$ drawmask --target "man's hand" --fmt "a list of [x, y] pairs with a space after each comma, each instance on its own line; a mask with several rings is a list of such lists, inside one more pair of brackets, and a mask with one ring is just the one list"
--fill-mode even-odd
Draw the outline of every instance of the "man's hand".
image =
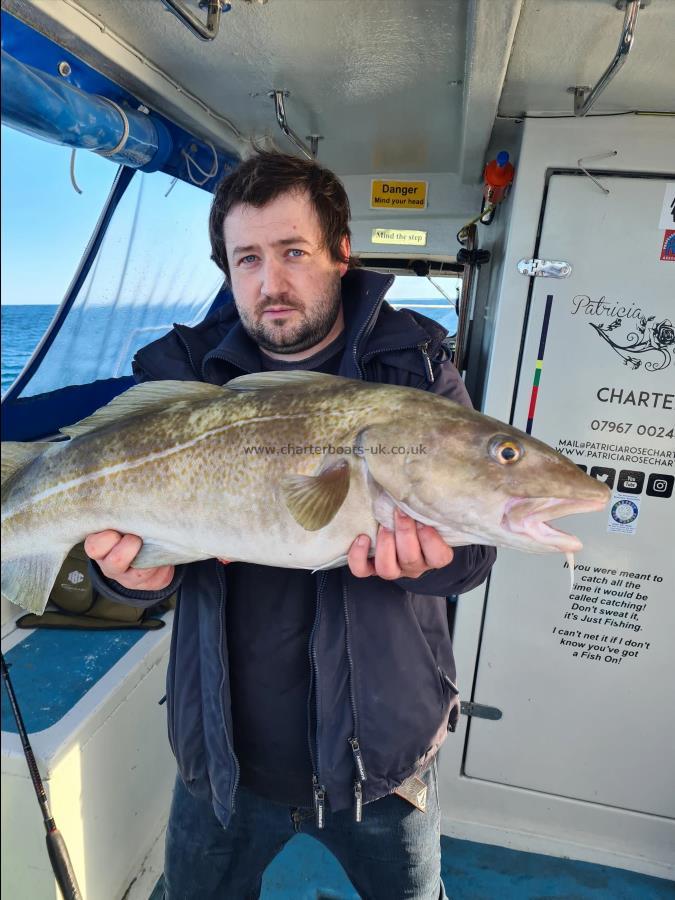
[[353, 575], [360, 578], [375, 575], [387, 580], [394, 580], [400, 578], [416, 578], [433, 569], [439, 569], [449, 564], [453, 560], [454, 551], [443, 540], [437, 530], [432, 527], [417, 522], [397, 509], [395, 513], [395, 531], [380, 526], [377, 536], [374, 559], [368, 559], [370, 540], [367, 535], [359, 535], [352, 545], [348, 555], [348, 565]]
[[102, 532], [91, 534], [85, 539], [84, 548], [88, 556], [97, 563], [103, 575], [130, 590], [145, 590], [152, 591], [161, 590], [170, 584], [174, 576], [174, 566], [169, 565], [145, 569], [134, 569], [130, 568], [143, 543], [140, 537], [130, 534], [123, 535], [116, 531], [108, 530]]

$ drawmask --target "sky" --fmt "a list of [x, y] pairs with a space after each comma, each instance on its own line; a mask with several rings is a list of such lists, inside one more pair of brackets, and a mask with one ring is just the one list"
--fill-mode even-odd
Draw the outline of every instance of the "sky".
[[1, 126], [1, 202], [2, 222], [1, 245], [2, 254], [1, 287], [1, 304], [57, 304], [61, 302], [100, 213], [117, 171], [116, 165], [90, 152], [78, 151], [75, 164], [76, 179], [83, 193], [79, 196], [71, 185], [69, 172], [71, 152], [69, 148], [39, 140], [16, 130]]

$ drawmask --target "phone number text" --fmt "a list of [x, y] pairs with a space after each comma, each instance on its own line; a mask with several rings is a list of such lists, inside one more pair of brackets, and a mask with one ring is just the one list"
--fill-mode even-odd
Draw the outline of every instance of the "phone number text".
[[667, 439], [671, 439], [675, 437], [675, 428], [671, 427], [640, 424], [636, 426], [632, 423], [628, 422], [595, 419], [590, 422], [590, 428], [594, 431], [622, 434], [632, 433], [639, 436], [646, 436]]

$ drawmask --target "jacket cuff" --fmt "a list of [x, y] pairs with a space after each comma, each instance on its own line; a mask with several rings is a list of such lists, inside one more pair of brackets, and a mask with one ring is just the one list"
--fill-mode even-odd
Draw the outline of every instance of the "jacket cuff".
[[182, 583], [185, 566], [175, 566], [174, 578], [168, 586], [160, 590], [130, 590], [113, 580], [105, 577], [96, 563], [90, 559], [88, 564], [90, 575], [94, 589], [111, 600], [135, 607], [144, 608], [150, 607], [171, 597]]
[[453, 561], [441, 569], [432, 570], [416, 578], [396, 578], [395, 583], [405, 590], [418, 594], [434, 596], [452, 596], [470, 591], [485, 581], [496, 558], [496, 547], [482, 545], [470, 545], [455, 548]]

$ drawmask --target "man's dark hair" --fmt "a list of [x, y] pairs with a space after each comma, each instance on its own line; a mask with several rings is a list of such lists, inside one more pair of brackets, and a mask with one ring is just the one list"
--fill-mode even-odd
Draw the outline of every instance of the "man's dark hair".
[[343, 237], [351, 237], [349, 225], [350, 209], [348, 197], [343, 184], [331, 171], [312, 161], [272, 151], [258, 150], [222, 179], [215, 192], [210, 211], [209, 232], [212, 250], [211, 257], [229, 279], [230, 275], [224, 237], [224, 220], [234, 205], [245, 204], [259, 208], [287, 192], [306, 192], [316, 212], [323, 234], [324, 244], [334, 260], [359, 265], [355, 260], [344, 258], [340, 251], [340, 243]]

